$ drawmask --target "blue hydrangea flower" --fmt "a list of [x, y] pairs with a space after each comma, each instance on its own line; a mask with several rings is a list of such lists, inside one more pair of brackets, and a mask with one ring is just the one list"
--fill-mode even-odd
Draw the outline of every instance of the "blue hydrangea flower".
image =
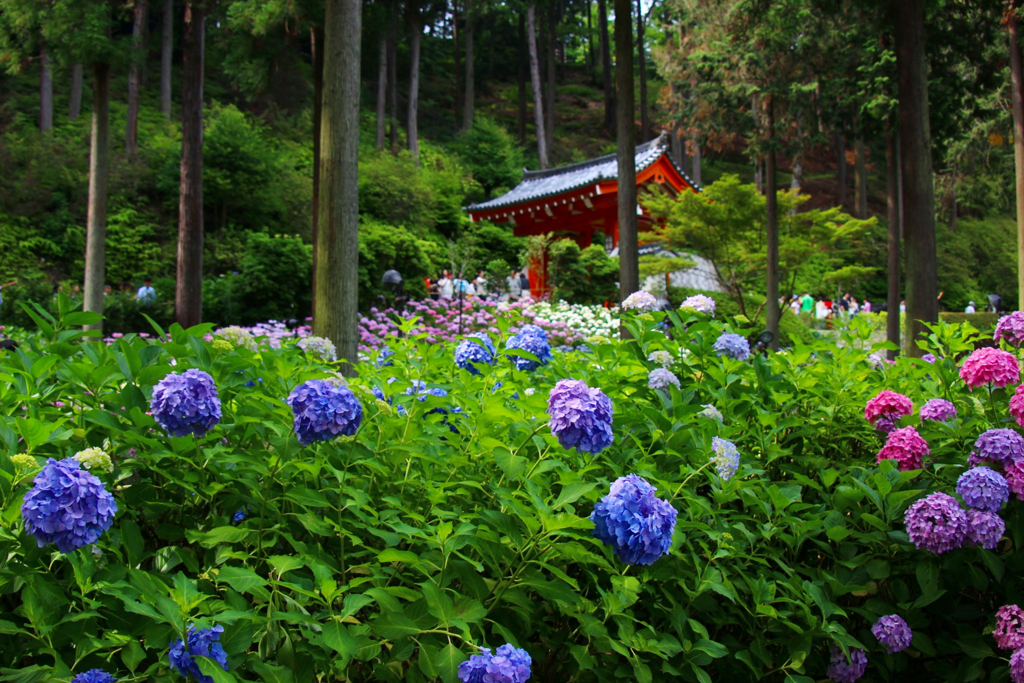
[[[415, 395], [417, 401], [422, 402], [426, 400], [427, 396], [431, 396], [444, 398], [448, 396], [448, 392], [444, 389], [439, 387], [428, 387], [424, 381], [420, 380], [412, 380], [411, 385], [402, 393], [405, 395]], [[425, 413], [424, 417], [433, 414], [442, 414], [441, 424], [447, 426], [451, 432], [458, 434], [459, 432], [457, 426], [448, 420], [449, 409], [441, 407], [435, 407]], [[400, 416], [406, 416], [407, 412], [404, 406], [399, 405], [396, 410]], [[451, 413], [457, 414], [462, 412], [461, 407], [455, 406], [450, 408]]]
[[552, 358], [551, 348], [545, 331], [541, 328], [534, 325], [525, 325], [519, 333], [510, 337], [506, 342], [506, 350], [519, 350], [533, 354], [539, 360], [534, 360], [520, 356], [513, 356], [512, 359], [518, 369], [532, 372], [542, 365], [546, 365]]
[[494, 363], [495, 347], [489, 336], [483, 333], [476, 333], [461, 341], [457, 346], [455, 352], [455, 360], [457, 367], [468, 370], [471, 374], [479, 375], [480, 371], [474, 364], [490, 364]]
[[1014, 430], [1007, 428], [989, 429], [978, 437], [975, 443], [975, 449], [971, 454], [967, 463], [972, 466], [988, 462], [1006, 465], [1018, 460], [1024, 459], [1024, 437]]
[[387, 346], [384, 346], [378, 354], [375, 363], [377, 368], [389, 367], [394, 365], [393, 361], [389, 360], [388, 359], [395, 354], [394, 350]]
[[912, 639], [912, 631], [906, 623], [900, 616], [893, 614], [880, 617], [871, 628], [872, 633], [881, 645], [887, 649], [888, 654], [895, 654], [910, 646]]
[[112, 675], [100, 669], [92, 669], [79, 674], [73, 677], [71, 683], [115, 683], [117, 679]]
[[827, 672], [827, 676], [838, 683], [855, 683], [865, 672], [868, 660], [863, 649], [857, 648], [849, 648], [849, 659], [839, 646], [834, 646], [831, 653], [831, 662]]
[[582, 380], [560, 380], [549, 393], [548, 410], [552, 432], [564, 449], [575, 448], [581, 452], [597, 453], [606, 448], [613, 442], [612, 422], [614, 409], [611, 400], [598, 388], [590, 388]]
[[994, 550], [1005, 533], [1005, 522], [997, 513], [985, 510], [971, 509], [967, 511], [968, 527], [966, 541], [971, 544], [978, 545], [987, 550]]
[[154, 388], [150, 405], [152, 415], [159, 425], [171, 436], [180, 437], [192, 434], [200, 438], [218, 424], [221, 418], [221, 404], [216, 387], [211, 376], [206, 372], [195, 369], [190, 369], [180, 374], [172, 373], [163, 378]]
[[735, 445], [731, 442], [716, 436], [712, 437], [712, 448], [713, 454], [711, 458], [719, 475], [723, 480], [728, 481], [737, 472], [740, 462], [740, 455]]
[[649, 373], [648, 382], [648, 387], [652, 389], [667, 389], [670, 385], [680, 388], [680, 381], [676, 375], [666, 368], [655, 368]]
[[458, 676], [462, 683], [522, 683], [530, 679], [532, 661], [531, 657], [525, 650], [517, 648], [510, 644], [506, 644], [499, 647], [493, 656], [489, 648], [481, 648], [479, 654], [475, 654], [459, 665]]
[[110, 526], [118, 509], [115, 501], [100, 479], [83, 469], [77, 460], [70, 458], [59, 461], [50, 458], [33, 480], [34, 486], [25, 496], [21, 509], [26, 531], [34, 535], [40, 548], [53, 542], [61, 553], [70, 553], [81, 547], [95, 543]]
[[1009, 484], [1002, 475], [985, 466], [979, 466], [971, 469], [961, 475], [957, 481], [956, 490], [967, 506], [981, 510], [996, 512], [1009, 500]]
[[590, 518], [595, 524], [593, 535], [612, 547], [618, 557], [626, 564], [649, 565], [669, 551], [677, 518], [677, 511], [670, 503], [656, 497], [654, 487], [641, 477], [631, 474], [616, 480], [612, 485], [609, 494], [596, 504]]
[[341, 436], [353, 436], [359, 428], [362, 418], [362, 407], [360, 401], [341, 380], [310, 380], [298, 386], [288, 395], [287, 402], [294, 414], [294, 430], [301, 445], [308, 445], [316, 441], [328, 440]]
[[333, 362], [337, 360], [337, 352], [335, 344], [328, 338], [316, 336], [309, 336], [301, 339], [297, 342], [297, 346], [305, 352], [313, 357], [325, 362]]
[[726, 355], [737, 360], [744, 361], [748, 359], [750, 354], [749, 344], [747, 339], [738, 334], [728, 333], [723, 333], [715, 342], [713, 347], [719, 356]]
[[194, 658], [199, 657], [204, 657], [215, 660], [226, 672], [228, 668], [227, 655], [219, 640], [224, 627], [218, 625], [208, 629], [196, 629], [193, 624], [188, 627], [187, 645], [181, 639], [177, 639], [170, 644], [168, 656], [172, 668], [185, 677], [193, 676], [198, 679], [199, 683], [213, 683], [213, 678], [202, 674], [200, 669]]

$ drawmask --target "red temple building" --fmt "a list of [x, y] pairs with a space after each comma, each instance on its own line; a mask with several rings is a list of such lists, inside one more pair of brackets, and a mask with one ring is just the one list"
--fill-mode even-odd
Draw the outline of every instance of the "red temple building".
[[[606, 248], [611, 249], [618, 244], [618, 165], [616, 155], [610, 154], [587, 161], [551, 169], [535, 171], [525, 170], [521, 183], [502, 196], [465, 208], [473, 221], [488, 220], [497, 224], [512, 224], [516, 236], [540, 235], [550, 233], [571, 237], [583, 248], [592, 244], [597, 233], [603, 234]], [[637, 146], [635, 154], [636, 176], [638, 192], [656, 185], [674, 195], [687, 189], [695, 191], [701, 190], [671, 159], [667, 135], [663, 134], [656, 139]], [[533, 292], [547, 292], [546, 272], [531, 263], [529, 275]], [[649, 214], [638, 206], [639, 230], [649, 229], [653, 221]]]

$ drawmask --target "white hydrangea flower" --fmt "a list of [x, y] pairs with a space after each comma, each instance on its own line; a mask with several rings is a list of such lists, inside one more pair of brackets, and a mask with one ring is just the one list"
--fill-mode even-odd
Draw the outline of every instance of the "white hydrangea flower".
[[113, 471], [113, 464], [110, 457], [106, 452], [99, 448], [90, 448], [78, 452], [73, 456], [86, 470], [103, 472], [108, 473]]
[[648, 357], [648, 360], [666, 368], [670, 367], [673, 364], [674, 360], [671, 353], [665, 350], [657, 350], [650, 353]]

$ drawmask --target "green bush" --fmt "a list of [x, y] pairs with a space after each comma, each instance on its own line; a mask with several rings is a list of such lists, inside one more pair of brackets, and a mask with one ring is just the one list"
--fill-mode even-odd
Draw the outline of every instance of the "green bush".
[[971, 314], [960, 312], [940, 312], [940, 319], [945, 322], [951, 324], [957, 324], [967, 322], [980, 330], [989, 332], [993, 332], [1000, 316], [994, 313], [987, 313], [983, 312]]
[[364, 311], [377, 304], [382, 293], [381, 278], [386, 270], [395, 269], [404, 277], [406, 293], [415, 298], [423, 298], [426, 294], [424, 280], [428, 275], [433, 276], [435, 270], [441, 267], [432, 260], [431, 255], [439, 256], [438, 247], [433, 243], [422, 240], [402, 228], [364, 219], [360, 224], [359, 243], [359, 308]]
[[511, 135], [506, 130], [491, 119], [484, 116], [475, 116], [472, 129], [459, 133], [456, 146], [463, 163], [471, 172], [474, 179], [481, 186], [483, 194], [479, 199], [484, 199], [501, 194], [520, 182], [523, 162], [521, 151]]

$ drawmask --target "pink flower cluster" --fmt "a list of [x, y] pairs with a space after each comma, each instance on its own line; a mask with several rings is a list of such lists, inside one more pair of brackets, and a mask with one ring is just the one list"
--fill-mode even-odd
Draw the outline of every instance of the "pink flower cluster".
[[876, 462], [888, 459], [897, 460], [899, 471], [907, 471], [923, 468], [923, 458], [930, 455], [930, 450], [928, 444], [917, 432], [913, 425], [892, 431], [888, 436], [885, 444], [878, 454]]
[[1014, 396], [1010, 399], [1009, 410], [1010, 414], [1014, 417], [1019, 426], [1024, 427], [1024, 383], [1015, 390]]
[[1019, 347], [1024, 341], [1024, 312], [1016, 311], [999, 319], [995, 329], [994, 336], [995, 341], [1005, 340], [1012, 345]]
[[888, 390], [883, 390], [875, 397], [869, 400], [865, 407], [865, 419], [878, 429], [885, 432], [890, 432], [895, 428], [895, 424], [902, 417], [913, 413], [913, 404], [907, 396]]
[[996, 387], [1003, 387], [1018, 382], [1020, 373], [1018, 361], [1012, 354], [996, 348], [986, 347], [975, 350], [962, 364], [959, 371], [960, 376], [968, 386], [972, 389], [991, 383]]

